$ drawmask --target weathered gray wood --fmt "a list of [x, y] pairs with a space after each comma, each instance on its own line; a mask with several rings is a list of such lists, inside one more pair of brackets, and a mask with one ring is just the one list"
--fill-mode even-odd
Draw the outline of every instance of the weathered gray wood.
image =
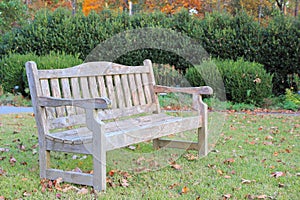
[[138, 93], [137, 86], [135, 80], [134, 74], [130, 74], [128, 75], [129, 79], [129, 82], [132, 99], [134, 107], [135, 106], [139, 105]]
[[[45, 96], [50, 97], [50, 89], [48, 79], [43, 79], [41, 80], [40, 81], [41, 89], [42, 93], [41, 95]], [[55, 118], [56, 114], [55, 108], [48, 107], [47, 109], [46, 107], [46, 113], [48, 118], [51, 119]]]
[[101, 98], [102, 97], [108, 97], [105, 84], [103, 76], [98, 76], [97, 78], [99, 86], [99, 90]]
[[123, 90], [121, 83], [121, 81], [119, 75], [115, 75], [114, 78], [116, 92], [117, 100], [118, 108], [123, 108], [125, 107], [125, 103], [124, 99]]
[[[82, 98], [81, 95], [79, 82], [78, 77], [73, 77], [75, 78], [71, 78], [71, 83], [73, 98], [76, 99], [80, 99]], [[81, 114], [84, 113], [84, 109], [80, 108], [76, 108], [76, 112], [77, 114]]]
[[117, 108], [117, 104], [116, 100], [114, 87], [113, 84], [112, 76], [105, 76], [106, 78], [106, 84], [108, 92], [108, 96], [112, 103], [112, 107], [113, 109]]
[[[59, 80], [55, 78], [56, 79], [51, 79], [50, 81], [52, 96], [54, 97], [61, 98], [61, 92], [60, 87]], [[63, 107], [57, 107], [56, 110], [57, 117], [65, 116], [66, 115], [65, 108]]]
[[[68, 98], [70, 99], [72, 97], [71, 92], [69, 80], [68, 78], [62, 78], [61, 81], [62, 89], [62, 93], [63, 97], [68, 99]], [[68, 115], [74, 115], [75, 113], [75, 108], [72, 106], [66, 106], [67, 114]]]
[[170, 87], [158, 85], [156, 85], [155, 84], [154, 89], [156, 93], [161, 93], [178, 92], [190, 94], [206, 95], [210, 95], [214, 93], [213, 92], [212, 88], [208, 86], [196, 87], [188, 87], [184, 88], [180, 87]]
[[88, 77], [88, 81], [91, 94], [91, 97], [94, 98], [99, 97], [98, 91], [98, 87], [96, 79], [96, 77]]
[[[41, 177], [52, 179], [62, 177], [64, 181], [80, 184], [90, 185], [99, 191], [106, 189], [106, 152], [115, 149], [153, 139], [155, 148], [167, 147], [196, 150], [203, 155], [207, 155], [208, 151], [207, 139], [208, 135], [207, 124], [207, 105], [202, 102], [201, 94], [212, 94], [212, 89], [208, 87], [188, 88], [175, 88], [155, 85], [151, 60], [145, 60], [143, 66], [126, 66], [108, 62], [100, 62], [86, 63], [70, 68], [58, 70], [38, 70], [34, 62], [25, 63], [39, 135], [40, 155], [40, 171]], [[94, 175], [63, 171], [55, 169], [49, 169], [50, 151], [72, 152], [93, 155], [93, 163]], [[198, 111], [196, 116], [182, 117], [176, 117], [161, 113], [157, 93], [161, 92], [181, 92], [193, 94], [193, 108]], [[160, 138], [172, 134], [198, 129], [198, 142], [165, 140]], [[57, 109], [57, 115], [51, 116], [51, 109]], [[50, 110], [47, 117], [46, 109]], [[108, 97], [112, 102], [105, 98], [98, 97]], [[74, 107], [77, 108], [74, 114]]]
[[63, 69], [47, 70], [39, 70], [39, 78], [43, 79], [54, 78], [64, 78], [69, 77], [67, 78], [76, 77], [88, 77], [92, 76], [109, 75], [122, 74], [143, 73], [149, 73], [149, 68], [148, 68], [144, 66], [127, 66], [116, 64], [115, 64], [108, 62], [90, 62], [88, 63], [84, 63], [80, 65], [70, 68]]
[[139, 100], [140, 105], [145, 105], [146, 103], [144, 93], [143, 87], [141, 79], [141, 74], [135, 74], [135, 76], [137, 88]]
[[105, 109], [110, 107], [111, 101], [107, 98], [103, 98], [83, 99], [68, 99], [49, 97], [38, 97], [38, 105], [41, 106], [50, 107], [69, 106], [74, 106], [84, 108], [101, 109]]
[[[106, 120], [115, 119], [128, 116], [137, 115], [143, 113], [151, 113], [156, 110], [156, 105], [154, 104], [147, 104], [142, 106], [128, 107], [121, 109], [110, 109], [100, 110], [98, 113], [100, 119], [102, 120]], [[65, 128], [70, 126], [81, 125], [86, 123], [84, 114], [79, 114], [81, 115], [76, 115], [57, 118], [51, 119], [49, 125], [49, 129], [54, 129]]]
[[69, 182], [77, 184], [87, 185], [92, 186], [93, 184], [93, 176], [92, 174], [88, 174], [76, 172], [70, 171], [65, 171], [54, 169], [47, 169], [46, 171], [46, 175], [48, 179], [53, 180], [60, 178], [65, 182]]
[[86, 120], [88, 129], [92, 131], [93, 145], [92, 153], [93, 157], [93, 168], [94, 172], [93, 179], [93, 186], [95, 190], [99, 191], [106, 190], [106, 150], [107, 152], [106, 145], [106, 140], [104, 126], [105, 125], [102, 121], [98, 119], [97, 113], [92, 109], [86, 109]]
[[128, 75], [124, 74], [121, 75], [121, 80], [124, 91], [124, 100], [127, 108], [128, 107], [132, 107], [131, 93], [130, 90], [128, 82]]
[[87, 77], [81, 77], [80, 80], [80, 84], [82, 95], [84, 99], [88, 98], [92, 98], [91, 97], [89, 90], [88, 82]]
[[[46, 150], [46, 142], [45, 135], [49, 133], [47, 125], [47, 120], [45, 110], [44, 108], [38, 106], [34, 106], [33, 108], [34, 110], [36, 123], [38, 131], [38, 135], [39, 141], [38, 139], [39, 147], [39, 156], [40, 176], [41, 178], [45, 178], [47, 177], [46, 173], [46, 169], [48, 169], [50, 165], [50, 155], [49, 151]], [[30, 62], [26, 62], [26, 72], [28, 80], [29, 86], [32, 102], [33, 105], [37, 105], [38, 96], [42, 95], [42, 93], [40, 83], [38, 78], [38, 74], [37, 67], [35, 62], [29, 61]]]

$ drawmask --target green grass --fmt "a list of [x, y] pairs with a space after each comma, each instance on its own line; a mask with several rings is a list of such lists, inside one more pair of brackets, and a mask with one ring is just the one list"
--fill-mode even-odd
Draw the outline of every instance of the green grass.
[[[106, 193], [93, 194], [92, 188], [78, 185], [72, 185], [79, 189], [87, 188], [89, 193], [80, 195], [76, 189], [70, 190], [66, 192], [60, 191], [52, 187], [43, 192], [39, 173], [37, 147], [37, 132], [33, 116], [29, 114], [0, 115], [0, 166], [0, 195], [8, 199], [54, 199], [58, 197], [62, 199], [92, 199], [96, 197], [100, 199], [168, 199], [172, 198], [189, 199], [222, 199], [224, 195], [231, 195], [230, 199], [244, 199], [248, 196], [257, 197], [262, 194], [274, 199], [297, 199], [300, 192], [300, 149], [299, 145], [300, 127], [300, 116], [276, 115], [263, 115], [229, 114], [223, 127], [218, 142], [211, 153], [205, 158], [188, 160], [185, 155], [192, 152], [180, 152], [181, 154], [169, 156], [169, 160], [179, 158], [176, 162], [182, 169], [178, 171], [166, 163], [159, 170], [142, 173], [134, 173], [128, 170], [120, 163], [115, 164], [123, 159], [129, 161], [127, 155], [135, 154], [137, 159], [152, 152], [151, 143], [147, 142], [137, 145], [135, 150], [119, 150], [108, 153], [108, 171], [115, 170], [115, 174], [111, 177]], [[57, 153], [52, 160], [53, 166], [58, 166], [65, 169], [74, 169], [78, 167], [84, 171], [92, 170], [90, 157], [85, 158], [81, 155], [74, 159], [72, 154]], [[271, 175], [275, 172], [282, 172], [285, 174], [276, 178]], [[123, 178], [128, 181], [129, 187], [121, 186]], [[211, 121], [219, 113], [210, 113]], [[16, 158], [14, 165], [10, 163], [10, 158]], [[151, 161], [143, 160], [144, 164], [151, 165]], [[60, 183], [61, 187], [66, 188], [68, 183]], [[216, 124], [212, 123], [209, 128], [213, 130]], [[251, 183], [242, 183], [243, 179], [249, 180]], [[115, 167], [122, 166], [122, 168]]]

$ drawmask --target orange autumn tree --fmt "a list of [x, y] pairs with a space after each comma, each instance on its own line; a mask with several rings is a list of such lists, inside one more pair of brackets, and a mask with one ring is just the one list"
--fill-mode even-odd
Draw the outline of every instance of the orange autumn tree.
[[105, 8], [109, 8], [109, 9], [122, 11], [124, 8], [128, 8], [128, 4], [126, 0], [84, 0], [82, 6], [82, 10], [85, 15], [87, 15], [93, 10], [97, 12], [101, 11]]
[[145, 0], [145, 5], [147, 10], [150, 11], [159, 10], [165, 13], [169, 14], [173, 14], [183, 8], [185, 8], [191, 10], [192, 10], [197, 13], [201, 13], [200, 12], [202, 8], [202, 1], [200, 0], [166, 0], [162, 1], [156, 0]]

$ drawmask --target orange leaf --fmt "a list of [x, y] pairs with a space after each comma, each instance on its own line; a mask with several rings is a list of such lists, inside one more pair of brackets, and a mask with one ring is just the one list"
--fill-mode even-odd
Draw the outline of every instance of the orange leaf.
[[228, 164], [235, 162], [236, 161], [232, 158], [229, 158], [224, 161], [223, 162], [223, 163]]
[[184, 186], [181, 191], [181, 194], [186, 194], [189, 190], [189, 188], [185, 186]]
[[224, 194], [223, 196], [223, 200], [224, 198], [225, 200], [230, 198], [231, 196], [231, 194]]

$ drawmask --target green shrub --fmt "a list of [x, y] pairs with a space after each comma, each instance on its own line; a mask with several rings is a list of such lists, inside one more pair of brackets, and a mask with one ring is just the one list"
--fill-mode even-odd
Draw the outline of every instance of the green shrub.
[[[273, 76], [266, 72], [261, 64], [256, 63], [252, 62], [247, 62], [240, 58], [236, 61], [228, 60], [221, 60], [213, 59], [213, 60], [204, 62], [203, 64], [194, 68], [189, 68], [186, 73], [186, 77], [190, 84], [194, 86], [209, 85], [213, 88], [216, 94], [222, 93], [222, 85], [224, 84], [227, 99], [235, 103], [244, 103], [249, 104], [260, 105], [263, 103], [263, 99], [271, 96], [272, 92], [272, 78]], [[223, 80], [219, 80], [216, 81], [218, 71], [221, 76]], [[218, 70], [210, 70], [215, 66], [216, 66]], [[219, 82], [223, 81], [223, 83]]]
[[300, 109], [300, 94], [295, 93], [294, 94], [292, 90], [288, 89], [286, 89], [285, 99], [284, 106], [285, 109], [293, 110], [298, 111], [296, 110]]
[[83, 62], [77, 56], [67, 55], [63, 53], [56, 53], [52, 52], [48, 55], [44, 56], [38, 56], [32, 53], [24, 55], [16, 54], [11, 53], [3, 58], [0, 62], [0, 84], [3, 88], [5, 92], [13, 92], [15, 86], [18, 86], [18, 91], [24, 95], [26, 95], [26, 88], [28, 88], [28, 84], [26, 75], [25, 64], [26, 62], [31, 60], [36, 62], [39, 69], [53, 69], [64, 68], [77, 65]]

